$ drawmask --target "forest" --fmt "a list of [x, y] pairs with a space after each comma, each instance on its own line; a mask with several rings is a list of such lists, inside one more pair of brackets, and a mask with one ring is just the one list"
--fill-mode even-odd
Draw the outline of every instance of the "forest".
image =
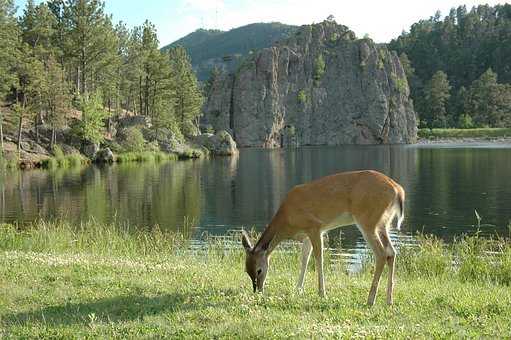
[[51, 146], [58, 142], [58, 130], [68, 126], [73, 134], [85, 142], [99, 144], [110, 131], [112, 120], [128, 113], [150, 117], [153, 140], [161, 133], [171, 134], [175, 137], [180, 138], [195, 134], [203, 100], [202, 93], [192, 68], [189, 56], [182, 47], [174, 47], [163, 52], [159, 50], [159, 43], [155, 26], [149, 21], [132, 28], [121, 22], [114, 24], [111, 15], [105, 13], [104, 2], [99, 0], [52, 0], [36, 5], [33, 0], [29, 0], [21, 15], [17, 18], [14, 0], [0, 0], [0, 96], [0, 140], [4, 141], [4, 123], [9, 122], [16, 130], [19, 151], [24, 131], [28, 125], [33, 127], [39, 141], [39, 126], [47, 126], [51, 132]]
[[467, 128], [478, 127], [511, 127], [511, 4], [493, 6], [481, 5], [468, 10], [466, 6], [455, 7], [442, 20], [440, 12], [426, 20], [422, 20], [412, 25], [409, 32], [404, 32], [397, 38], [390, 42], [389, 47], [398, 52], [407, 76], [415, 109], [420, 119], [420, 127], [440, 128], [451, 127]]

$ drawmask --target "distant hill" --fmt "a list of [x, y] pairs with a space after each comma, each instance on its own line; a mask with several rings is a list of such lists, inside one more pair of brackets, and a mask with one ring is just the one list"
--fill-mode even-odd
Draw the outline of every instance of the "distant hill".
[[239, 63], [241, 59], [252, 51], [271, 46], [274, 42], [287, 38], [295, 32], [299, 27], [278, 23], [254, 23], [227, 31], [200, 29], [162, 48], [165, 51], [172, 47], [180, 45], [186, 49], [191, 57], [193, 66], [198, 75], [199, 80], [206, 80], [209, 76], [211, 70], [216, 66], [227, 71], [233, 71]]

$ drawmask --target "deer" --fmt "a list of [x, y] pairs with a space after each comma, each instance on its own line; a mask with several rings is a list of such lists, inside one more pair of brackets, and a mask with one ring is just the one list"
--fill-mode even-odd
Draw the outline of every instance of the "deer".
[[393, 222], [397, 218], [396, 228], [400, 230], [404, 217], [404, 209], [405, 191], [398, 183], [382, 173], [371, 170], [365, 170], [333, 174], [293, 188], [289, 191], [272, 219], [253, 247], [248, 233], [242, 230], [241, 239], [246, 254], [245, 269], [251, 280], [253, 291], [263, 293], [271, 254], [276, 247], [284, 240], [302, 241], [301, 268], [296, 288], [299, 293], [303, 293], [304, 281], [311, 253], [314, 255], [318, 280], [318, 292], [321, 297], [326, 297], [323, 252], [324, 248], [323, 235], [327, 231], [349, 225], [356, 225], [374, 254], [374, 272], [367, 302], [369, 306], [374, 305], [381, 275], [386, 263], [388, 265], [387, 304], [393, 305], [394, 278], [396, 251], [388, 234]]

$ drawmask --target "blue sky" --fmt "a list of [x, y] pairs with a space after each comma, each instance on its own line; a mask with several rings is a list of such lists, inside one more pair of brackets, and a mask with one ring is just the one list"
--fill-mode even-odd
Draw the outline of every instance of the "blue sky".
[[[147, 18], [156, 25], [161, 46], [174, 41], [199, 28], [218, 29], [226, 30], [255, 22], [270, 22], [275, 21], [298, 25], [322, 21], [330, 14], [334, 15], [337, 22], [349, 26], [359, 37], [367, 34], [377, 42], [386, 42], [400, 34], [402, 30], [406, 30], [415, 22], [433, 15], [436, 10], [441, 10], [442, 14], [447, 14], [450, 8], [463, 4], [470, 6], [485, 3], [492, 5], [506, 1], [409, 0], [361, 0], [355, 1], [333, 0], [166, 0], [147, 0], [143, 1], [117, 0], [106, 0], [106, 12], [112, 14], [116, 22], [122, 20], [130, 26], [141, 25]], [[20, 13], [27, 0], [16, 0]]]

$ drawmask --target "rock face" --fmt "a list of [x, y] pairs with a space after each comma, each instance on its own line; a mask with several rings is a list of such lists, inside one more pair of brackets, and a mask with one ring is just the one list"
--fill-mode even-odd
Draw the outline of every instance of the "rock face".
[[220, 131], [215, 134], [210, 134], [206, 133], [196, 137], [196, 143], [203, 146], [211, 152], [211, 154], [218, 156], [231, 156], [237, 153], [237, 148], [236, 143], [231, 136], [227, 131]]
[[416, 119], [405, 74], [398, 57], [384, 46], [378, 46], [369, 39], [356, 39], [354, 33], [343, 26], [329, 20], [320, 24], [304, 26], [292, 37], [270, 48], [264, 49], [250, 56], [240, 67], [236, 73], [222, 77], [214, 82], [204, 110], [203, 125], [212, 125], [215, 130], [225, 130], [231, 133], [239, 146], [279, 147], [307, 145], [376, 144], [412, 143], [417, 139]]

